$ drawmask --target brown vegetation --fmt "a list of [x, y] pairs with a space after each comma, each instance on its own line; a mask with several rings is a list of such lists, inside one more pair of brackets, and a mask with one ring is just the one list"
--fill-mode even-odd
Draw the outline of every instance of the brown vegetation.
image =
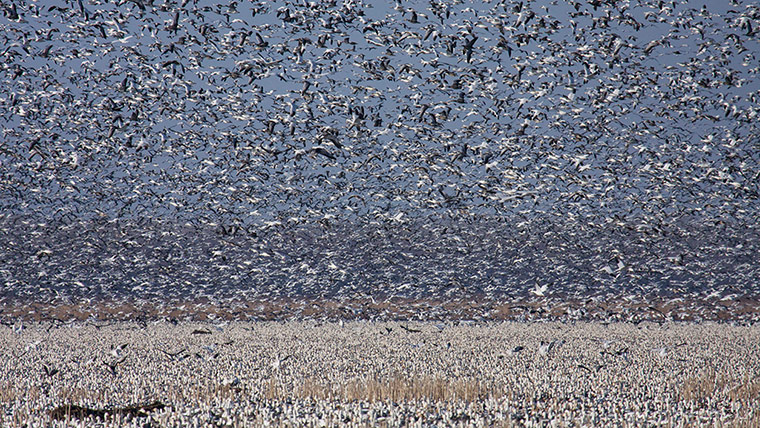
[[[476, 401], [491, 397], [502, 397], [504, 389], [472, 379], [450, 379], [439, 377], [406, 378], [401, 376], [395, 376], [387, 379], [363, 378], [352, 379], [341, 384], [328, 383], [313, 379], [305, 379], [302, 384], [292, 392], [292, 396], [299, 398], [309, 398], [318, 400], [341, 401], [364, 401], [368, 402], [385, 401], [398, 402], [423, 400], [443, 402], [462, 401], [469, 402]], [[289, 398], [288, 389], [272, 380], [267, 384], [266, 399], [282, 399]]]
[[159, 319], [208, 321], [213, 320], [258, 320], [321, 319], [330, 320], [345, 319], [402, 320], [419, 319], [422, 313], [429, 320], [459, 320], [466, 319], [504, 321], [511, 320], [582, 319], [586, 320], [645, 321], [661, 322], [670, 319], [677, 321], [714, 320], [752, 321], [760, 317], [760, 299], [741, 299], [728, 306], [723, 302], [707, 299], [675, 302], [654, 296], [642, 296], [640, 301], [616, 300], [597, 301], [572, 299], [559, 296], [519, 297], [506, 301], [473, 298], [445, 300], [437, 299], [414, 299], [394, 298], [383, 301], [368, 299], [334, 300], [326, 299], [295, 299], [287, 298], [217, 303], [202, 299], [195, 301], [155, 301], [151, 302], [113, 301], [53, 302], [47, 303], [0, 300], [0, 320], [9, 323], [19, 320], [64, 322], [73, 320], [122, 321], [143, 321]]
[[736, 417], [728, 426], [737, 428], [752, 427], [760, 427], [760, 375], [752, 376], [746, 373], [742, 375], [732, 375], [714, 370], [711, 366], [695, 376], [687, 378], [680, 387], [680, 395], [681, 399], [693, 402], [699, 407], [706, 407], [718, 403], [722, 406], [727, 406], [735, 411]]

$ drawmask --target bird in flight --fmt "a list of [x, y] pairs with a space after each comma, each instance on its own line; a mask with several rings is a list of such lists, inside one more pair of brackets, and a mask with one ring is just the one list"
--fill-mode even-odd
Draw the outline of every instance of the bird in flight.
[[540, 297], [544, 296], [548, 289], [549, 284], [545, 284], [541, 285], [536, 281], [535, 287], [530, 291], [533, 294]]

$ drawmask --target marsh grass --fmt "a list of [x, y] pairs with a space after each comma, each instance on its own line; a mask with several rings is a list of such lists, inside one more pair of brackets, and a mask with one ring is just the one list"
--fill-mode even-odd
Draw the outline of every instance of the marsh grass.
[[242, 300], [221, 304], [211, 302], [207, 299], [159, 301], [101, 300], [96, 302], [72, 303], [50, 302], [45, 304], [27, 300], [0, 301], [0, 320], [8, 322], [25, 321], [95, 320], [103, 321], [158, 320], [162, 319], [207, 321], [212, 320], [258, 320], [263, 321], [309, 319], [332, 320], [362, 319], [385, 320], [420, 320], [420, 314], [428, 314], [430, 321], [473, 319], [500, 320], [553, 319], [583, 312], [583, 320], [606, 320], [610, 313], [625, 313], [631, 316], [630, 321], [662, 321], [669, 314], [677, 321], [700, 320], [754, 320], [760, 312], [760, 299], [749, 299], [736, 307], [717, 304], [714, 300], [698, 298], [675, 306], [666, 298], [655, 296], [643, 296], [640, 302], [612, 298], [589, 306], [585, 299], [575, 299], [557, 296], [553, 297], [517, 296], [509, 299], [495, 300], [474, 300], [470, 297], [446, 299], [430, 298], [394, 298], [378, 301], [366, 298], [344, 299], [278, 298], [262, 300]]
[[679, 390], [681, 399], [693, 402], [699, 407], [708, 406], [714, 403], [720, 403], [724, 406], [729, 406], [735, 412], [736, 418], [723, 426], [737, 428], [760, 427], [760, 376], [752, 376], [748, 373], [739, 376], [716, 372], [715, 368], [710, 367], [696, 375], [685, 379]]
[[[273, 377], [260, 384], [258, 388], [241, 387], [228, 385], [200, 384], [173, 397], [177, 401], [194, 401], [211, 403], [257, 395], [271, 401], [294, 399], [304, 399], [349, 402], [359, 401], [368, 402], [476, 402], [488, 399], [512, 398], [507, 386], [468, 378], [447, 378], [439, 376], [405, 377], [397, 374], [386, 378], [362, 377], [336, 381], [328, 381], [309, 377], [294, 383]], [[760, 377], [754, 377], [747, 373], [740, 375], [731, 375], [708, 368], [701, 372], [685, 379], [677, 390], [679, 399], [692, 402], [698, 408], [716, 405], [729, 406], [733, 409], [735, 418], [720, 426], [739, 428], [760, 426]], [[102, 392], [85, 390], [81, 388], [63, 388], [57, 394], [60, 402], [71, 403], [86, 403], [104, 398]], [[20, 391], [6, 381], [0, 389], [0, 399], [5, 402], [16, 400], [22, 397], [29, 399], [42, 393], [34, 390]], [[19, 426], [26, 414], [20, 411], [12, 420], [14, 426]]]
[[407, 378], [399, 376], [394, 376], [387, 379], [365, 378], [357, 378], [348, 380], [342, 383], [329, 383], [311, 378], [305, 379], [301, 385], [291, 390], [279, 384], [274, 380], [270, 380], [266, 386], [265, 395], [267, 399], [302, 398], [308, 398], [317, 400], [358, 401], [374, 402], [381, 401], [399, 402], [425, 400], [443, 402], [463, 401], [471, 402], [493, 397], [499, 398], [505, 394], [503, 388], [473, 379], [450, 379], [434, 376], [414, 378]]
[[730, 402], [736, 402], [744, 404], [760, 403], [760, 376], [753, 377], [746, 373], [740, 377], [730, 376], [724, 373], [717, 373], [714, 368], [709, 368], [704, 370], [698, 375], [685, 379], [680, 391], [682, 399], [700, 402], [715, 399], [727, 400]]

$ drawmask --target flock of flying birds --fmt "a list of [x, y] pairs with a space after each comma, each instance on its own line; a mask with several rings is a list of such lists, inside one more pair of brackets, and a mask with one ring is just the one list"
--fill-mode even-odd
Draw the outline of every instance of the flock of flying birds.
[[0, 24], [0, 260], [4, 296], [111, 295], [127, 294], [209, 296], [328, 295], [437, 296], [472, 293], [490, 296], [524, 294], [604, 295], [617, 292], [728, 297], [749, 293], [760, 279], [758, 222], [760, 182], [760, 5], [751, 1], [397, 1], [153, 1], [147, 0], [22, 2], [4, 1]]

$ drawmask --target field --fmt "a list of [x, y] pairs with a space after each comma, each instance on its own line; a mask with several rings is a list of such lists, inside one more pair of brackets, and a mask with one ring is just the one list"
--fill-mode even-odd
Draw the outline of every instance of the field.
[[62, 324], [31, 322], [0, 328], [0, 400], [2, 407], [0, 426], [37, 426], [431, 426], [757, 426], [760, 421], [760, 329], [754, 326], [707, 323], [638, 323], [390, 322], [357, 321], [328, 323], [313, 320], [281, 322], [154, 322], [150, 323], [78, 321]]

